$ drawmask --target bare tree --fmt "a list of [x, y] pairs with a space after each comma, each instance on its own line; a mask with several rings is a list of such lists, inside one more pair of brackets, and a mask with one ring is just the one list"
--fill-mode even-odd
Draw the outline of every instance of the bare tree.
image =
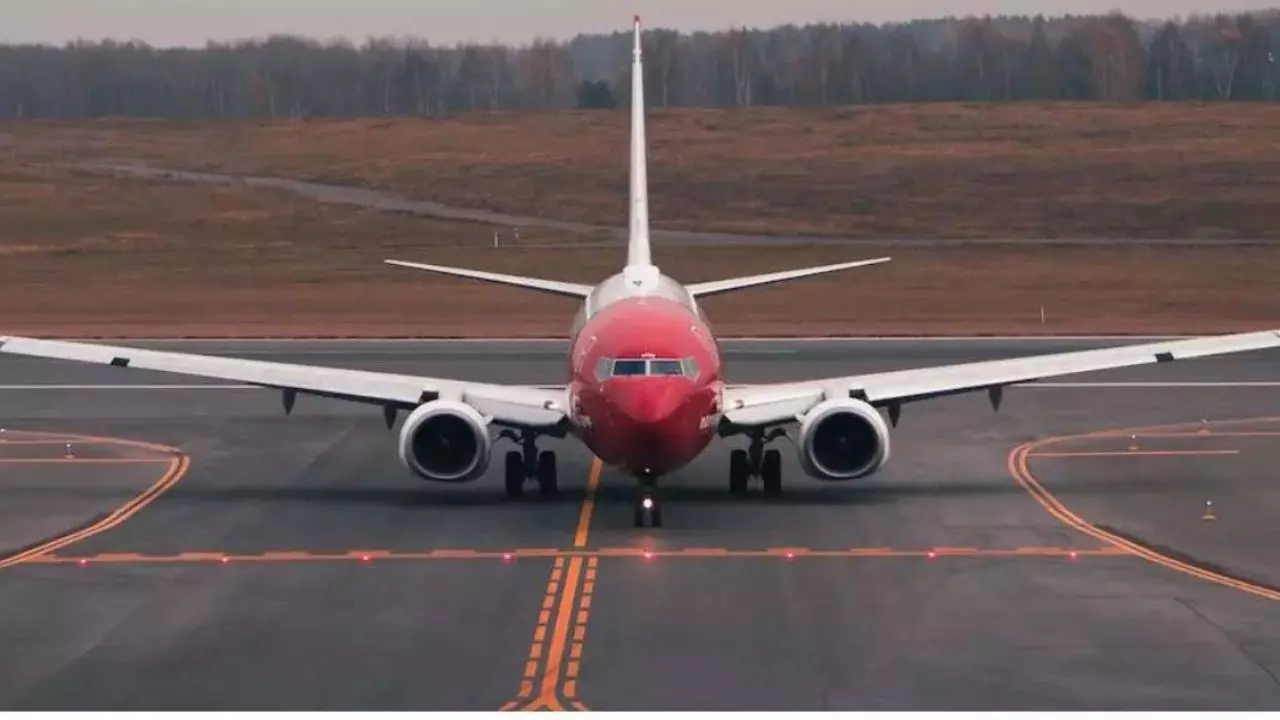
[[[1144, 22], [1115, 14], [1104, 16], [946, 18], [880, 25], [827, 23], [760, 30], [741, 28], [687, 34], [661, 28], [645, 32], [647, 97], [656, 106], [822, 105], [892, 101], [1069, 99], [1193, 101], [1276, 101], [1280, 89], [1280, 11]], [[79, 41], [62, 45], [0, 45], [0, 118], [128, 116], [286, 119], [303, 117], [429, 115], [489, 110], [574, 107], [587, 82], [600, 97], [628, 97], [630, 35], [621, 32], [556, 42], [540, 39], [521, 47], [468, 44], [445, 48], [422, 40], [371, 39], [360, 45], [281, 36], [194, 48], [154, 48], [137, 42]]]

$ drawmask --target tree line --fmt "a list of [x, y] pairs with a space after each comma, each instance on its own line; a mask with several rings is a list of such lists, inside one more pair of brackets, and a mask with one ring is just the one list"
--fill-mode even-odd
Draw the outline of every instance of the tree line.
[[[1120, 15], [947, 18], [878, 25], [849, 23], [685, 33], [662, 29], [645, 31], [646, 97], [652, 107], [812, 106], [891, 102], [1048, 100], [1275, 101], [1280, 97], [1280, 11], [1196, 16], [1153, 23]], [[188, 118], [290, 118], [411, 115], [426, 116], [497, 110], [615, 107], [630, 98], [630, 33], [580, 35], [562, 43], [541, 39], [518, 47], [480, 44], [436, 45], [421, 39], [371, 39], [360, 45], [284, 36], [190, 48], [155, 48], [138, 42], [79, 41], [62, 45], [0, 45], [0, 118], [71, 118], [117, 116]]]

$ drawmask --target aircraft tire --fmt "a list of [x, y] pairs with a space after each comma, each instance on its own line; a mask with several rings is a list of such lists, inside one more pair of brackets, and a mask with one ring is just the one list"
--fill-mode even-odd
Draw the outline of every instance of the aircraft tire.
[[511, 498], [519, 498], [523, 495], [524, 475], [523, 455], [517, 451], [509, 451], [505, 457], [505, 488], [507, 496]]
[[744, 449], [735, 449], [731, 451], [729, 461], [730, 489], [733, 494], [740, 495], [746, 494], [749, 476], [749, 465], [747, 453]]
[[555, 453], [551, 451], [543, 451], [538, 456], [537, 479], [541, 494], [546, 497], [555, 496], [558, 491], [558, 479]]
[[782, 477], [781, 466], [781, 455], [778, 449], [770, 449], [765, 452], [763, 457], [762, 468], [763, 487], [765, 495], [775, 497], [781, 494]]

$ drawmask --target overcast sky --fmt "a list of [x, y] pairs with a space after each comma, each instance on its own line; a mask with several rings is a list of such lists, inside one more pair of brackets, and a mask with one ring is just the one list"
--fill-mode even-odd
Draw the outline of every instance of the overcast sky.
[[470, 40], [521, 43], [540, 35], [562, 39], [578, 32], [606, 32], [629, 27], [631, 14], [640, 13], [646, 26], [718, 30], [733, 24], [755, 26], [822, 21], [857, 21], [878, 22], [945, 15], [1103, 13], [1116, 9], [1141, 18], [1204, 12], [1233, 11], [1280, 6], [1280, 0], [952, 0], [635, 0], [622, 3], [611, 0], [0, 0], [0, 41], [60, 43], [70, 39], [138, 39], [157, 45], [201, 45], [208, 39], [223, 40], [286, 33], [322, 38], [344, 36], [359, 41], [370, 35], [412, 35], [443, 43]]

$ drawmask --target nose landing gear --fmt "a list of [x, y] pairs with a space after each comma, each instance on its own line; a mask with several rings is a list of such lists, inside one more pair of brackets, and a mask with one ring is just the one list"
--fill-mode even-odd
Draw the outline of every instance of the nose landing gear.
[[656, 484], [656, 478], [650, 475], [644, 475], [639, 478], [639, 491], [636, 498], [634, 514], [634, 526], [643, 528], [646, 524], [652, 527], [660, 527], [662, 523], [661, 510]]

